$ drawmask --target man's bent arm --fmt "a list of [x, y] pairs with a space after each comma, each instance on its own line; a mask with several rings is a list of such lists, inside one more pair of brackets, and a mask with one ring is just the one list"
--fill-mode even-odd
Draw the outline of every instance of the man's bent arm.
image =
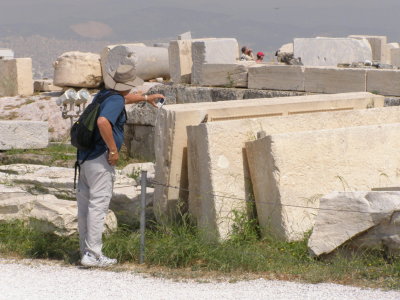
[[113, 136], [112, 127], [108, 119], [104, 117], [99, 117], [97, 120], [97, 125], [99, 129], [100, 134], [107, 147], [109, 151], [108, 156], [108, 161], [111, 165], [115, 165], [118, 160], [119, 156], [118, 154], [118, 150]]

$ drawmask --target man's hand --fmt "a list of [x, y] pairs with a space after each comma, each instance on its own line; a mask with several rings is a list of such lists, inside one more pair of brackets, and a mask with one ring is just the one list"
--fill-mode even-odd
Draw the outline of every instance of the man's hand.
[[108, 154], [108, 159], [107, 159], [109, 164], [113, 166], [115, 166], [119, 158], [119, 156], [118, 151], [109, 151]]
[[156, 104], [157, 99], [164, 98], [165, 98], [164, 95], [160, 94], [152, 94], [147, 96], [147, 102], [151, 104], [154, 107], [158, 108]]

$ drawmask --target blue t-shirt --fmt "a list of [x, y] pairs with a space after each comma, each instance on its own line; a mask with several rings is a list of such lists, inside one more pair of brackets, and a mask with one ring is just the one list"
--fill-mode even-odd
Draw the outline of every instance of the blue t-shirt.
[[[105, 117], [109, 121], [112, 126], [112, 129], [114, 140], [119, 151], [121, 147], [124, 139], [124, 125], [126, 122], [126, 117], [124, 111], [125, 104], [125, 100], [123, 96], [118, 94], [115, 94], [108, 97], [104, 100], [100, 106], [100, 112], [99, 117]], [[94, 137], [95, 145], [91, 150], [78, 152], [78, 160], [90, 160], [94, 159], [98, 157], [108, 150], [108, 149], [100, 134], [99, 130], [96, 125], [96, 128], [94, 133]], [[100, 91], [95, 98], [106, 93], [110, 93], [110, 90], [105, 89]]]

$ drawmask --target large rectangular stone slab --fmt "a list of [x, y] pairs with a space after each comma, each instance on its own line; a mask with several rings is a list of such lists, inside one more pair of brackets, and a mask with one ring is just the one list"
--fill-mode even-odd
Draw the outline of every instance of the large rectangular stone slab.
[[305, 91], [315, 93], [334, 93], [357, 92], [366, 91], [366, 76], [367, 72], [366, 69], [334, 68], [336, 67], [306, 67], [304, 72], [305, 80]]
[[31, 58], [18, 58], [12, 59], [0, 60], [0, 97], [21, 95], [28, 96], [33, 94], [33, 83], [32, 66], [32, 62]]
[[5, 48], [0, 48], [0, 59], [12, 59], [14, 58], [14, 54], [13, 50]]
[[249, 66], [256, 64], [255, 62], [239, 62], [231, 64], [203, 64], [202, 69], [199, 80], [199, 85], [205, 86], [228, 87], [248, 87], [248, 72]]
[[16, 121], [0, 121], [0, 150], [19, 149], [38, 149], [47, 147], [49, 138], [48, 133], [48, 122], [34, 121], [24, 121], [18, 120]]
[[348, 110], [369, 107], [382, 107], [385, 98], [363, 92], [365, 93], [350, 93], [346, 94], [302, 96], [292, 97], [256, 99], [185, 104], [164, 106], [164, 109], [160, 110], [156, 120], [155, 131], [156, 182], [168, 186], [157, 185], [155, 191], [155, 203], [156, 213], [159, 217], [163, 215], [170, 216], [176, 209], [176, 205], [179, 200], [186, 202], [187, 198], [188, 179], [186, 153], [187, 141], [186, 127], [190, 125], [197, 125], [203, 122], [207, 122], [286, 115], [323, 111]]
[[382, 36], [362, 35], [350, 35], [349, 38], [362, 39], [366, 39], [370, 43], [372, 52], [372, 59], [376, 61], [381, 61], [383, 51], [384, 47], [387, 43], [387, 38], [386, 36]]
[[169, 58], [169, 67], [170, 71], [171, 79], [175, 84], [180, 83], [190, 83], [191, 79], [192, 67], [192, 40], [175, 40], [170, 42], [168, 50]]
[[392, 54], [392, 49], [395, 49], [400, 48], [400, 47], [399, 43], [388, 43], [383, 46], [383, 50], [382, 55], [381, 62], [385, 64], [392, 64], [392, 59], [391, 52]]
[[393, 48], [389, 51], [391, 51], [391, 64], [394, 66], [400, 67], [400, 48]]
[[319, 198], [332, 191], [346, 191], [369, 190], [373, 187], [380, 186], [395, 185], [399, 179], [400, 154], [397, 150], [400, 146], [400, 123], [353, 127], [328, 130], [307, 131], [294, 133], [273, 134], [252, 142], [246, 143], [246, 149], [251, 175], [259, 220], [263, 233], [271, 232], [280, 238], [288, 241], [301, 240], [306, 232], [312, 229], [319, 205]]
[[239, 48], [237, 40], [233, 38], [220, 38], [216, 39], [212, 39], [196, 41], [193, 41], [192, 46], [192, 60], [193, 64], [192, 67], [191, 84], [199, 84], [201, 79], [202, 70], [203, 64], [209, 63], [210, 64], [235, 64], [239, 57]]
[[282, 90], [299, 91], [305, 91], [305, 87], [304, 82], [305, 79], [304, 74], [304, 66], [274, 65], [258, 65], [249, 68], [249, 72], [248, 87], [256, 89]]
[[345, 63], [362, 62], [366, 60], [372, 60], [372, 52], [371, 47], [368, 41], [364, 39], [363, 40], [348, 38], [334, 38], [319, 37], [315, 38], [298, 38], [294, 39], [294, 57], [300, 57], [305, 66], [332, 66], [336, 67], [339, 63]]
[[387, 70], [379, 69], [381, 70], [367, 69], [367, 82], [366, 91], [387, 96], [400, 96], [400, 70]]
[[245, 201], [252, 201], [252, 191], [245, 150], [245, 142], [255, 140], [258, 132], [262, 130], [268, 135], [280, 133], [294, 132], [311, 130], [341, 128], [352, 126], [360, 126], [384, 123], [393, 123], [400, 122], [400, 107], [387, 108], [361, 109], [356, 110], [327, 112], [276, 117], [248, 119], [218, 122], [204, 123], [197, 126], [188, 126], [188, 152], [189, 211], [200, 228], [205, 232], [208, 239], [227, 238], [230, 233], [233, 217], [232, 208], [242, 212], [246, 209]]

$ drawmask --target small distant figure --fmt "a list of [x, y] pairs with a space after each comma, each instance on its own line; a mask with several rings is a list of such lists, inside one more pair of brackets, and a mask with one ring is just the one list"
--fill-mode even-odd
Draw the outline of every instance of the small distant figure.
[[259, 51], [256, 55], [257, 57], [256, 62], [259, 63], [263, 62], [263, 60], [265, 55], [264, 53], [260, 51], [260, 53]]
[[248, 48], [247, 46], [243, 46], [241, 49], [242, 55], [241, 53], [240, 60], [241, 61], [255, 61], [252, 49]]

